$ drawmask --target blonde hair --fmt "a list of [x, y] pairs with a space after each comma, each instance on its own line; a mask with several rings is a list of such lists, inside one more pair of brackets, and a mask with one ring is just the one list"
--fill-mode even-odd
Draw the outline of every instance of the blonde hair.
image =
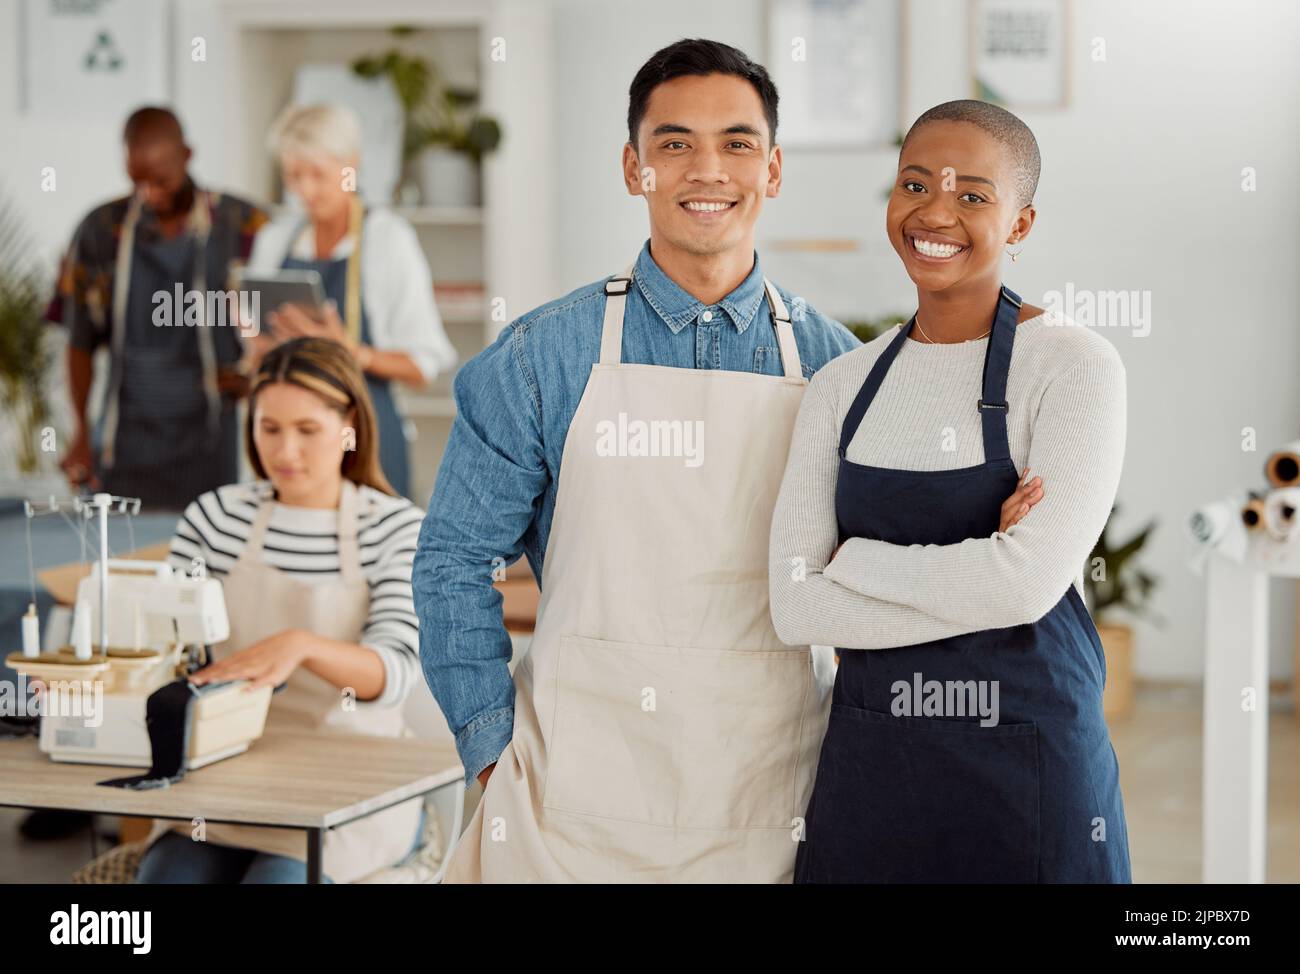
[[361, 134], [359, 122], [354, 112], [345, 106], [334, 104], [318, 104], [306, 106], [289, 105], [273, 123], [268, 140], [268, 149], [277, 156], [294, 155], [317, 156], [324, 154], [344, 162], [358, 161], [361, 153]]

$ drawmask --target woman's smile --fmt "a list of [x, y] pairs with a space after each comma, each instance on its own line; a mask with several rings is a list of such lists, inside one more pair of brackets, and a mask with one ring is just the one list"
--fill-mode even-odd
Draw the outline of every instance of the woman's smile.
[[948, 263], [970, 250], [970, 246], [950, 238], [924, 231], [909, 230], [904, 232], [910, 255], [916, 259], [928, 263]]

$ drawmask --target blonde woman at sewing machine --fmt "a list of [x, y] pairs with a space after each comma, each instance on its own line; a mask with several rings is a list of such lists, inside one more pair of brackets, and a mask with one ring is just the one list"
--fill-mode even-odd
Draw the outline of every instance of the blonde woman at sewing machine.
[[[214, 648], [215, 662], [190, 677], [197, 684], [243, 678], [253, 687], [284, 685], [271, 699], [265, 734], [285, 728], [331, 730], [392, 737], [408, 734], [400, 707], [419, 674], [417, 618], [412, 605], [410, 570], [423, 512], [393, 491], [379, 467], [376, 419], [362, 374], [344, 345], [323, 338], [298, 338], [275, 347], [261, 361], [250, 388], [245, 440], [257, 482], [227, 485], [199, 496], [185, 511], [171, 544], [171, 562], [187, 568], [198, 557], [223, 584], [231, 625], [230, 639]], [[136, 879], [143, 883], [304, 883], [306, 840], [302, 831], [208, 823], [202, 842], [191, 838], [191, 824], [156, 823]], [[348, 883], [397, 862], [415, 847], [422, 824], [422, 800], [415, 799], [326, 833], [322, 873], [329, 882]]]

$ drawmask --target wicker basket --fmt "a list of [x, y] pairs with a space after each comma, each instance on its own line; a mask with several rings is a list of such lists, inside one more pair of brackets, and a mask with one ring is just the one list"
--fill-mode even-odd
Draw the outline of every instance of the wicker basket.
[[147, 843], [143, 841], [121, 843], [92, 860], [73, 873], [72, 880], [73, 884], [134, 884], [139, 865], [147, 848]]

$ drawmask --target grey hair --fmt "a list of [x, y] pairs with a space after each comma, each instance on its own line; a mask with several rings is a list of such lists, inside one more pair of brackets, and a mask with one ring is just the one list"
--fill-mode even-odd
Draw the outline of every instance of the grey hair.
[[279, 156], [296, 154], [310, 156], [325, 154], [345, 162], [358, 161], [361, 153], [361, 134], [359, 122], [354, 112], [345, 106], [332, 104], [319, 104], [306, 106], [290, 105], [284, 110], [273, 124], [268, 139], [268, 149]]

